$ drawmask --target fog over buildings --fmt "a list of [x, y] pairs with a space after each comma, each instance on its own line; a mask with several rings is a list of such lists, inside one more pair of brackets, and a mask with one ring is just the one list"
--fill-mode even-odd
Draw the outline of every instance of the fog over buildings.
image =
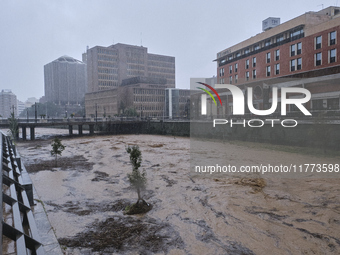
[[[307, 11], [317, 11], [322, 9], [321, 2], [316, 0], [306, 1], [278, 1], [274, 2], [262, 1], [214, 1], [210, 2], [204, 1], [187, 2], [179, 1], [111, 1], [106, 0], [90, 1], [42, 1], [34, 0], [29, 2], [20, 0], [14, 1], [5, 0], [0, 2], [0, 29], [2, 33], [1, 47], [3, 60], [0, 64], [2, 72], [2, 89], [11, 89], [20, 101], [26, 101], [27, 97], [33, 97], [41, 98], [44, 94], [44, 83], [43, 66], [64, 55], [80, 60], [87, 47], [92, 48], [98, 45], [108, 46], [120, 43], [138, 46], [147, 46], [151, 52], [176, 58], [176, 88], [189, 88], [189, 81], [191, 77], [211, 77], [216, 74], [216, 64], [212, 61], [216, 53], [229, 46], [235, 44], [260, 32], [262, 20], [268, 17], [280, 17], [282, 23]], [[334, 1], [327, 0], [322, 2], [324, 7], [334, 5]]]

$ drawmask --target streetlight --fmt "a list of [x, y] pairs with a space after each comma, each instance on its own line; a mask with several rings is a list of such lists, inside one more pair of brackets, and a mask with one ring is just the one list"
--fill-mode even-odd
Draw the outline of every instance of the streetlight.
[[95, 119], [97, 125], [97, 103], [95, 103]]
[[35, 123], [37, 123], [37, 104], [35, 101]]

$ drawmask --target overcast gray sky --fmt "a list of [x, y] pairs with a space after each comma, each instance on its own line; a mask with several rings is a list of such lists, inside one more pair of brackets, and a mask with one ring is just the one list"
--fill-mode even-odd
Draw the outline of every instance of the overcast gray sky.
[[0, 68], [1, 72], [0, 89], [11, 89], [17, 96], [19, 100], [24, 101], [29, 97], [35, 97], [39, 98], [44, 95], [44, 81], [43, 66], [63, 55], [68, 55], [80, 60], [87, 46], [92, 47], [97, 45], [108, 46], [114, 43], [124, 43], [134, 45], [142, 45], [148, 48], [148, 53], [162, 54], [176, 57], [176, 87], [189, 89], [190, 77], [210, 77], [216, 74], [216, 64], [214, 60], [217, 52], [261, 32], [262, 21], [268, 17], [280, 17], [282, 23], [308, 11], [316, 11], [332, 5], [338, 5], [338, 0], [287, 0], [283, 1], [245, 0], [225, 0], [197, 1], [175, 0], [168, 1], [162, 0], [58, 0], [0, 0], [0, 47], [1, 55]]

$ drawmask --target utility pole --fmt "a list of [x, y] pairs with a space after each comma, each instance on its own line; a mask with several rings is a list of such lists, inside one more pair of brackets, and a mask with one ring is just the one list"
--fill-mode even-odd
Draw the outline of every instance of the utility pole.
[[35, 123], [37, 123], [37, 105], [35, 101]]
[[95, 103], [95, 109], [96, 107], [95, 112], [95, 119], [97, 125], [97, 103]]

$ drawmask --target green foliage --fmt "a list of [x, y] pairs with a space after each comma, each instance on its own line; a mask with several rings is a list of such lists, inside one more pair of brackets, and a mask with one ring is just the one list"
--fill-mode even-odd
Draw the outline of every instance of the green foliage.
[[9, 119], [8, 117], [9, 123], [9, 131], [10, 135], [13, 140], [16, 140], [18, 136], [18, 123], [16, 118], [15, 117], [14, 113], [11, 113], [11, 117]]
[[62, 151], [67, 147], [62, 144], [60, 139], [56, 137], [52, 142], [51, 147], [52, 145], [52, 150], [50, 152], [52, 156], [55, 156], [56, 167], [57, 165], [57, 159], [58, 155], [62, 156]]
[[133, 147], [127, 146], [129, 147], [125, 150], [130, 154], [130, 161], [132, 165], [133, 168], [132, 173], [128, 173], [128, 178], [130, 182], [132, 188], [135, 189], [138, 195], [138, 198], [137, 205], [139, 201], [143, 201], [142, 197], [141, 196], [141, 190], [145, 190], [147, 181], [146, 177], [146, 173], [145, 170], [142, 172], [139, 171], [139, 167], [141, 166], [142, 158], [141, 151], [139, 150], [139, 146], [131, 146]]
[[132, 117], [139, 115], [138, 114], [135, 108], [129, 108], [124, 111], [124, 115]]
[[133, 166], [133, 170], [139, 170], [137, 169], [141, 166], [142, 158], [141, 151], [139, 150], [139, 146], [133, 145], [135, 146], [130, 147], [129, 145], [128, 148], [126, 150], [130, 155], [130, 161]]

